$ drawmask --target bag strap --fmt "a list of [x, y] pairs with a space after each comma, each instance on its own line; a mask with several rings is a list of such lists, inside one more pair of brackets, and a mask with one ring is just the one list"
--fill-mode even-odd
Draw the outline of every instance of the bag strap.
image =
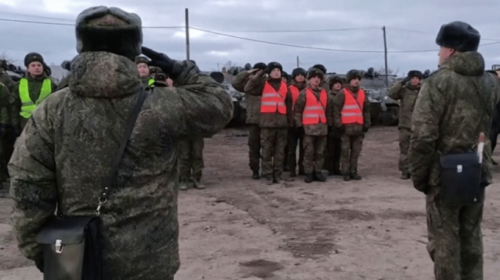
[[143, 104], [148, 94], [147, 90], [142, 90], [138, 97], [134, 107], [131, 113], [127, 122], [126, 129], [121, 140], [120, 146], [114, 158], [113, 158], [111, 171], [104, 186], [104, 190], [98, 199], [98, 206], [96, 212], [97, 215], [100, 215], [100, 209], [107, 200], [109, 193], [109, 187], [114, 186], [117, 180], [116, 175], [120, 163], [123, 156], [124, 151], [130, 137]]

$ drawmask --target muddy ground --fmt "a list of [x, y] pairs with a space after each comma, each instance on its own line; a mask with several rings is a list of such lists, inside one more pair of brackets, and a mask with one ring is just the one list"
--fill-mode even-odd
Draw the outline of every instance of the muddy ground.
[[[374, 127], [367, 133], [360, 161], [359, 173], [364, 180], [344, 182], [341, 177], [329, 177], [327, 183], [305, 184], [302, 176], [285, 186], [281, 185], [266, 186], [262, 180], [251, 180], [248, 165], [246, 129], [228, 129], [206, 141], [205, 152], [206, 167], [203, 180], [207, 190], [191, 190], [181, 193], [179, 199], [181, 268], [175, 279], [204, 279], [208, 280], [235, 279], [266, 279], [270, 280], [321, 279], [359, 279], [410, 280], [433, 279], [432, 264], [425, 247], [427, 242], [424, 196], [413, 189], [411, 182], [400, 180], [397, 168], [398, 154], [398, 136], [396, 127]], [[500, 228], [500, 192], [497, 183], [488, 188], [483, 222], [485, 271], [485, 279], [497, 279], [500, 274], [500, 241], [498, 237]], [[7, 223], [12, 203], [7, 199], [0, 199], [0, 279], [32, 279], [36, 273], [34, 268], [19, 268], [33, 265], [19, 254]], [[500, 181], [500, 169], [496, 167], [495, 180]]]

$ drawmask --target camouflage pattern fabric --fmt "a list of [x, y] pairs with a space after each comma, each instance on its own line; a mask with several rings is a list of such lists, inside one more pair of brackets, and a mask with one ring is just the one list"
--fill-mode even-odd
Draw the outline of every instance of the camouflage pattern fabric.
[[[49, 218], [53, 216], [56, 205], [64, 216], [86, 216], [95, 214], [97, 201], [110, 170], [110, 163], [118, 148], [130, 114], [143, 85], [138, 77], [135, 63], [126, 57], [104, 52], [83, 52], [73, 62], [69, 87], [50, 95], [34, 112], [16, 143], [15, 151], [9, 166], [11, 177], [11, 195], [14, 202], [13, 226], [20, 250], [27, 258], [34, 260], [42, 258], [41, 246], [35, 242], [35, 237]], [[156, 88], [149, 93], [140, 113], [118, 170], [117, 187], [110, 190], [108, 201], [100, 211], [103, 222], [103, 242], [106, 250], [103, 256], [103, 279], [147, 279], [152, 280], [171, 279], [179, 267], [177, 203], [178, 187], [178, 141], [189, 136], [209, 137], [221, 130], [232, 118], [233, 104], [227, 92], [207, 75], [200, 74], [198, 69], [192, 62], [176, 62], [174, 77], [177, 87]]]
[[242, 71], [235, 76], [233, 80], [232, 85], [236, 90], [241, 91], [239, 92], [245, 92], [246, 110], [247, 112], [246, 120], [246, 124], [259, 124], [260, 118], [261, 95], [255, 95], [247, 94], [245, 91], [245, 87], [247, 84], [250, 78], [255, 76], [257, 74], [250, 74], [246, 71]]
[[325, 151], [327, 143], [327, 136], [320, 136], [304, 135], [304, 143], [303, 141], [304, 149], [304, 171], [306, 174], [310, 174], [314, 172], [321, 172], [324, 162]]
[[[32, 77], [29, 73], [26, 77], [28, 81], [28, 86], [30, 99], [35, 101], [39, 98], [41, 91], [42, 86], [44, 79], [49, 78], [45, 73], [38, 77]], [[15, 99], [13, 106], [13, 113], [20, 112], [21, 108], [21, 101], [20, 97], [19, 88], [20, 82], [17, 82], [13, 92], [13, 96]], [[19, 118], [19, 122], [22, 130], [25, 127], [28, 120], [18, 115], [17, 118]], [[53, 81], [51, 84], [53, 93], [57, 90], [57, 85]]]
[[[325, 112], [325, 115], [327, 119], [327, 124], [320, 123], [313, 125], [308, 125], [304, 126], [304, 131], [305, 135], [316, 136], [326, 136], [328, 133], [328, 126], [331, 126], [333, 123], [332, 115], [333, 109], [333, 101], [330, 95], [327, 95], [327, 104], [323, 104]], [[300, 92], [299, 97], [296, 102], [294, 108], [294, 119], [296, 127], [302, 127], [302, 116], [306, 103], [306, 91], [305, 89]], [[320, 95], [322, 88], [312, 89], [317, 98], [320, 98]], [[311, 89], [310, 87], [307, 88]]]
[[348, 135], [344, 133], [341, 137], [341, 170], [343, 174], [350, 174], [357, 173], [358, 160], [361, 152], [364, 138], [364, 134], [353, 136]]
[[284, 150], [287, 142], [287, 128], [261, 128], [261, 136], [262, 158], [262, 176], [268, 179], [280, 177], [282, 173], [285, 154]]
[[0, 68], [0, 83], [4, 84], [9, 90], [12, 94], [13, 93], [16, 86], [16, 84], [12, 79], [7, 73], [4, 69]]
[[57, 90], [60, 90], [65, 88], [69, 86], [69, 83], [70, 75], [68, 75], [64, 77], [59, 83], [57, 87]]
[[[356, 136], [363, 135], [363, 128], [368, 128], [371, 126], [370, 111], [370, 107], [369, 103], [368, 98], [365, 98], [365, 101], [363, 105], [363, 125], [356, 124], [352, 124], [342, 125], [341, 112], [345, 102], [345, 95], [344, 91], [340, 91], [333, 100], [333, 123], [334, 127], [339, 128], [344, 127], [344, 134], [352, 136]], [[357, 95], [359, 88], [347, 87], [353, 92], [354, 98], [357, 99]]]
[[487, 144], [485, 148], [483, 160], [483, 176], [488, 183], [492, 183], [491, 164], [491, 146], [488, 141], [494, 109], [497, 103], [500, 89], [496, 76], [484, 72], [485, 64], [482, 55], [477, 52], [456, 53], [440, 65], [440, 70], [425, 80], [417, 99], [412, 118], [412, 132], [408, 157], [409, 169], [414, 186], [421, 191], [427, 190], [427, 208], [430, 252], [434, 260], [434, 268], [436, 279], [482, 279], [482, 238], [480, 228], [482, 205], [472, 206], [465, 205], [452, 207], [443, 205], [439, 196], [439, 155], [451, 152], [464, 152], [475, 148], [480, 131], [485, 133]]
[[411, 133], [410, 129], [402, 127], [400, 128], [399, 129], [399, 145], [400, 149], [399, 166], [399, 170], [402, 172], [408, 172], [408, 162], [407, 158], [410, 141]]
[[482, 233], [480, 225], [482, 218], [483, 208], [483, 204], [451, 208], [442, 204], [439, 200], [439, 187], [434, 187], [427, 196], [426, 201], [428, 236], [429, 241], [427, 247], [428, 252], [435, 265], [434, 271], [436, 280], [442, 280], [455, 279], [460, 280], [464, 279], [479, 280], [483, 280], [483, 250]]
[[389, 89], [388, 96], [395, 100], [400, 100], [399, 118], [398, 127], [410, 129], [411, 127], [411, 121], [415, 102], [419, 91], [421, 86], [414, 87], [408, 82], [403, 86], [401, 82], [398, 82]]
[[179, 141], [179, 162], [180, 182], [188, 182], [191, 178], [195, 180], [200, 181], [202, 176], [202, 172], [204, 167], [203, 155], [204, 143], [204, 139], [199, 137], [190, 138]]
[[255, 172], [260, 170], [261, 148], [261, 129], [259, 125], [257, 124], [250, 124], [249, 127], [248, 145], [249, 147], [249, 165], [251, 170]]

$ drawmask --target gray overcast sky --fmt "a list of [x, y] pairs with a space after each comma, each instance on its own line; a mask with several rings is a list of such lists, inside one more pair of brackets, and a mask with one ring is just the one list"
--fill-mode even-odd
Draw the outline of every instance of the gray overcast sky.
[[[306, 69], [316, 63], [323, 63], [329, 72], [343, 73], [351, 69], [366, 69], [373, 66], [378, 71], [384, 64], [382, 25], [387, 27], [387, 35], [389, 68], [396, 70], [401, 74], [413, 69], [437, 69], [437, 47], [435, 37], [442, 24], [457, 20], [468, 22], [482, 34], [481, 44], [491, 44], [479, 47], [489, 69], [492, 64], [500, 64], [500, 35], [497, 31], [500, 1], [492, 0], [468, 1], [462, 0], [353, 0], [349, 1], [319, 0], [188, 0], [181, 1], [163, 0], [87, 0], [83, 1], [57, 0], [0, 0], [0, 19], [9, 19], [73, 24], [79, 12], [86, 8], [97, 5], [114, 6], [136, 13], [142, 18], [144, 27], [172, 26], [184, 26], [184, 9], [189, 8], [191, 26], [211, 31], [258, 40], [318, 48], [369, 51], [376, 52], [350, 52], [317, 50], [265, 44], [213, 34], [190, 29], [191, 57], [204, 70], [216, 70], [219, 62], [221, 66], [229, 60], [241, 66], [247, 63], [278, 61], [283, 64], [285, 71], [289, 72], [296, 67], [296, 56], [300, 57], [301, 67]], [[0, 21], [0, 53], [4, 52], [21, 64], [26, 53], [34, 51], [40, 52], [48, 63], [60, 64], [63, 60], [72, 58], [76, 53], [74, 27], [4, 21]], [[174, 59], [186, 59], [184, 28], [143, 28], [144, 45], [167, 54]], [[351, 29], [338, 31], [318, 32], [249, 32], [254, 31], [307, 30], [314, 29]], [[432, 50], [425, 52], [398, 52], [396, 51]]]

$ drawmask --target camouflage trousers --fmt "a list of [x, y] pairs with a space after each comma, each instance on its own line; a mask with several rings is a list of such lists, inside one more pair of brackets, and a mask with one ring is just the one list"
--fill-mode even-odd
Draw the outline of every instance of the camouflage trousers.
[[290, 170], [296, 170], [297, 162], [297, 146], [299, 149], [299, 160], [298, 158], [299, 173], [302, 173], [304, 171], [303, 162], [304, 158], [303, 137], [304, 137], [303, 132], [299, 131], [296, 129], [289, 129], [288, 136], [288, 145], [289, 149], [288, 156], [288, 162]]
[[352, 136], [343, 134], [341, 137], [341, 169], [342, 173], [346, 174], [353, 173], [357, 172], [358, 160], [360, 153], [361, 153], [364, 135], [358, 135]]
[[179, 142], [179, 163], [180, 181], [188, 182], [191, 177], [199, 181], [202, 176], [202, 171], [204, 167], [203, 155], [204, 143], [204, 138], [193, 138], [191, 139], [184, 139]]
[[260, 140], [261, 134], [261, 129], [258, 124], [250, 124], [249, 127], [248, 145], [249, 147], [249, 165], [251, 170], [253, 171], [257, 171], [258, 172], [260, 168], [261, 150], [261, 143], [260, 145], [261, 139]]
[[428, 234], [429, 244], [428, 242], [427, 249], [434, 264], [434, 273], [437, 280], [483, 280], [483, 253], [482, 234], [480, 226], [483, 210], [483, 204], [454, 207], [443, 205], [439, 198], [439, 188], [433, 188], [427, 196], [426, 203]]
[[280, 177], [283, 171], [283, 166], [285, 155], [285, 147], [287, 143], [287, 128], [261, 128], [260, 134], [261, 138], [262, 156], [262, 173], [263, 177], [269, 178], [273, 176], [276, 177]]
[[399, 145], [400, 149], [399, 166], [399, 170], [402, 172], [408, 172], [408, 162], [407, 158], [410, 141], [411, 133], [410, 129], [406, 128], [399, 128]]
[[337, 137], [328, 136], [327, 141], [327, 146], [325, 154], [325, 162], [323, 168], [324, 169], [330, 171], [336, 170], [340, 170], [341, 147], [341, 138]]
[[327, 136], [316, 136], [304, 135], [303, 141], [304, 149], [304, 170], [307, 175], [314, 172], [321, 172], [324, 163], [326, 146], [327, 144]]

